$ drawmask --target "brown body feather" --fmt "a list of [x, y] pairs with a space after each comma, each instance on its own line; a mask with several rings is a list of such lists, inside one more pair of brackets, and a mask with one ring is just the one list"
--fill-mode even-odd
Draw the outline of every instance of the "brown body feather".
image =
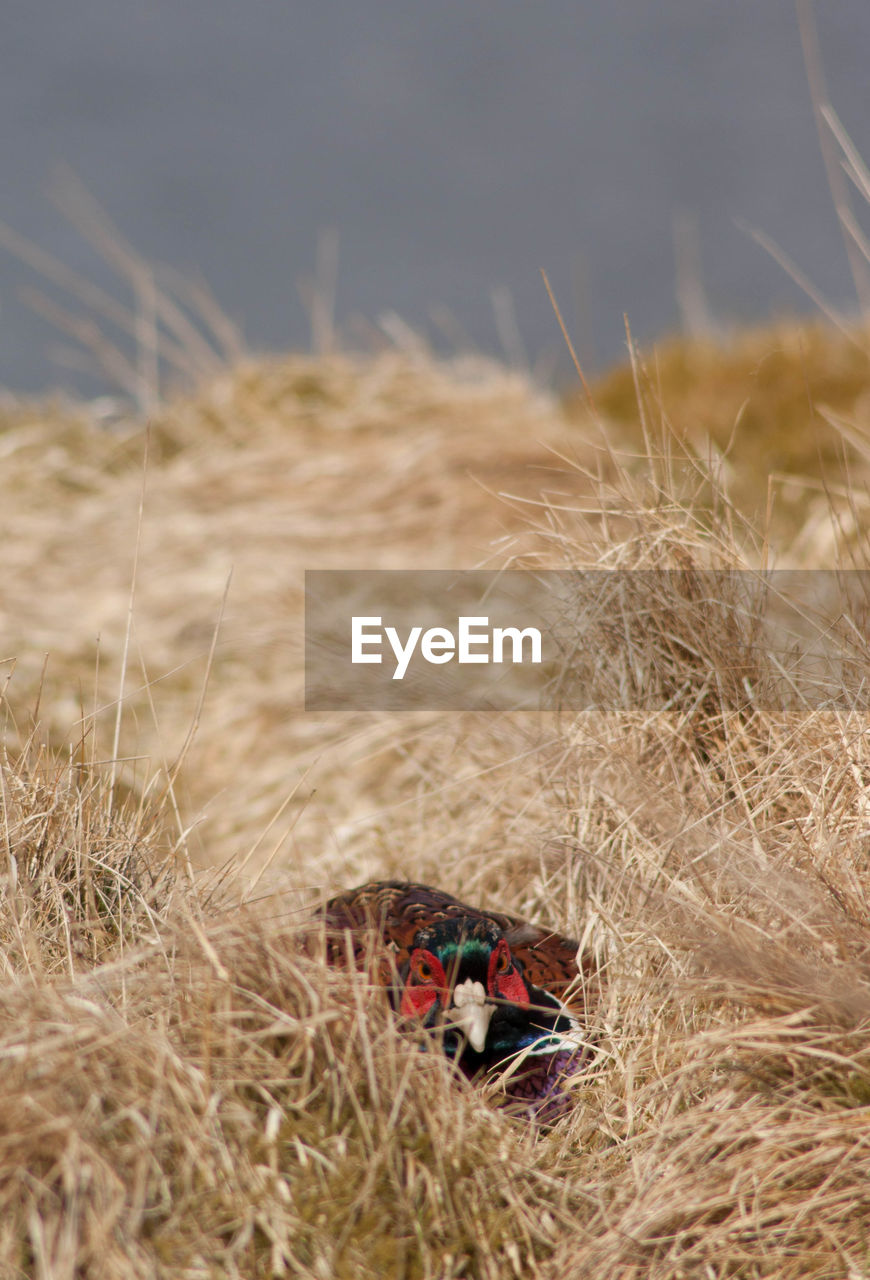
[[[489, 920], [501, 929], [515, 958], [521, 962], [526, 980], [570, 1004], [573, 1010], [584, 1012], [585, 1003], [579, 978], [578, 941], [541, 928], [509, 914], [496, 911], [482, 911], [463, 903], [448, 893], [420, 883], [389, 880], [370, 882], [332, 898], [323, 909], [327, 927], [340, 935], [351, 931], [355, 958], [361, 962], [366, 950], [365, 934], [375, 932], [389, 948], [399, 969], [407, 961], [417, 932], [445, 919]], [[344, 955], [344, 945], [334, 938], [330, 945], [330, 956], [336, 961]], [[584, 960], [582, 970], [584, 977], [590, 977], [591, 963]]]

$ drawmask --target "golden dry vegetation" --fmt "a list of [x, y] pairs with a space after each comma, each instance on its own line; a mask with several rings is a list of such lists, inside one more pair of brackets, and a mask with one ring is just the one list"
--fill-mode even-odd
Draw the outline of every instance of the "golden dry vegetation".
[[[731, 680], [734, 634], [728, 597], [698, 606], [699, 570], [781, 563], [803, 567], [864, 566], [870, 408], [866, 337], [783, 328], [740, 337], [724, 350], [674, 345], [591, 387], [595, 409], [562, 406], [522, 378], [476, 358], [439, 362], [421, 348], [240, 363], [141, 421], [100, 422], [88, 407], [33, 403], [4, 408], [0, 422], [5, 755], [2, 766], [0, 1122], [0, 1273], [13, 1277], [637, 1277], [865, 1277], [870, 1219], [870, 746], [865, 715], [845, 703], [776, 709]], [[496, 567], [504, 564], [678, 570], [648, 604], [643, 665], [651, 696], [558, 714], [306, 713], [302, 709], [302, 570], [317, 567]], [[594, 1068], [576, 1079], [573, 1113], [546, 1133], [518, 1124], [397, 1030], [381, 996], [358, 975], [326, 969], [308, 921], [323, 893], [378, 875], [408, 875], [581, 936], [599, 960], [605, 992], [592, 1017], [601, 1048]], [[584, 658], [618, 686], [626, 655], [612, 631]], [[847, 424], [816, 452], [806, 423], [828, 417]]]

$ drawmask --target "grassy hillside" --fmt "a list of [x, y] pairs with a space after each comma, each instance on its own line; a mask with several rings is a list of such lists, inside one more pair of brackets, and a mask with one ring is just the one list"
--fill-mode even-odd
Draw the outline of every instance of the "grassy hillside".
[[[0, 1273], [44, 1277], [502, 1277], [863, 1276], [869, 1268], [870, 918], [867, 869], [870, 756], [866, 717], [844, 703], [785, 711], [744, 691], [763, 687], [764, 658], [746, 686], [734, 686], [730, 600], [698, 603], [698, 570], [778, 563], [809, 567], [865, 564], [870, 373], [865, 337], [779, 327], [717, 348], [678, 344], [645, 355], [565, 405], [479, 359], [439, 363], [422, 351], [249, 362], [162, 406], [150, 421], [102, 425], [87, 408], [31, 403], [0, 414], [4, 713], [0, 1093]], [[302, 569], [317, 567], [459, 567], [507, 565], [679, 569], [672, 592], [650, 597], [642, 666], [672, 696], [555, 715], [304, 713], [302, 709]], [[411, 876], [583, 937], [605, 979], [594, 1021], [602, 1049], [592, 1071], [575, 1078], [576, 1106], [551, 1132], [533, 1133], [451, 1078], [446, 1062], [399, 1034], [383, 1002], [358, 976], [327, 970], [309, 911], [324, 893], [378, 875]], [[599, 671], [618, 675], [626, 656], [618, 641], [594, 649]]]
[[[866, 463], [870, 446], [870, 400], [868, 396], [866, 336], [859, 332], [844, 333], [818, 325], [780, 325], [771, 329], [738, 331], [723, 341], [671, 339], [639, 357], [633, 369], [628, 363], [602, 377], [593, 391], [597, 410], [612, 427], [620, 426], [630, 439], [642, 439], [641, 423], [664, 424], [683, 446], [715, 469], [718, 484], [750, 519], [776, 541], [781, 559], [805, 556], [813, 564], [834, 562], [835, 546], [829, 543], [826, 562], [817, 546], [804, 552], [804, 545], [814, 533], [824, 535], [833, 504], [839, 520], [857, 502], [862, 516], [866, 513]], [[581, 419], [587, 408], [585, 398], [574, 395], [568, 405]], [[846, 514], [846, 526], [852, 531], [855, 521]]]

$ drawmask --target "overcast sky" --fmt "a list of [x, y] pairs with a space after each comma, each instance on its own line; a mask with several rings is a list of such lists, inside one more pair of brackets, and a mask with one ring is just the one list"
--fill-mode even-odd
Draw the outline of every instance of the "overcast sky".
[[[76, 175], [141, 254], [204, 279], [255, 349], [308, 348], [311, 328], [299, 285], [314, 269], [319, 234], [334, 230], [339, 248], [337, 315], [342, 327], [394, 311], [445, 346], [466, 341], [498, 351], [492, 292], [510, 293], [524, 347], [535, 360], [562, 344], [538, 272], [546, 267], [587, 364], [599, 368], [623, 355], [625, 311], [638, 338], [649, 340], [679, 324], [675, 284], [674, 226], [697, 228], [703, 279], [713, 321], [752, 320], [811, 305], [738, 224], [766, 231], [838, 304], [855, 305], [848, 268], [820, 156], [793, 0], [461, 0], [409, 5], [408, 0], [182, 0], [34, 0], [5, 6], [0, 47], [0, 220], [70, 266], [104, 284], [110, 275], [49, 198], [64, 170]], [[39, 279], [0, 249], [0, 384], [32, 391], [60, 383], [94, 395], [101, 383], [70, 372], [52, 358], [64, 340], [22, 303], [19, 291]], [[815, 10], [830, 97], [856, 143], [870, 160], [870, 2], [827, 0]]]

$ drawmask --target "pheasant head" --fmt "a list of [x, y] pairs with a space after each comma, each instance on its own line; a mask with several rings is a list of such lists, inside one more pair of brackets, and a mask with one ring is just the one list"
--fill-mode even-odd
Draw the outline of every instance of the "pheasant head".
[[459, 1062], [468, 1075], [504, 1062], [534, 1044], [536, 1053], [551, 1052], [565, 1044], [564, 1037], [578, 1026], [556, 998], [525, 980], [522, 963], [514, 957], [502, 930], [490, 920], [470, 917], [446, 919], [416, 932], [393, 999], [400, 1016], [442, 1032], [445, 1052]]

